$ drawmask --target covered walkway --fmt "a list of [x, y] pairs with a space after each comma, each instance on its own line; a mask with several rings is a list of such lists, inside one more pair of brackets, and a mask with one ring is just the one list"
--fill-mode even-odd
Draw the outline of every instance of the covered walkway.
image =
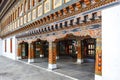
[[[74, 59], [70, 57], [63, 57], [59, 59], [57, 59], [57, 67], [58, 65], [57, 69], [54, 69], [53, 72], [57, 72], [62, 74], [76, 78], [79, 80], [94, 80], [94, 75], [95, 71], [94, 73], [95, 69], [94, 71], [95, 64], [92, 62], [85, 62], [82, 64], [78, 64], [76, 63], [76, 59]], [[30, 63], [33, 65], [47, 69], [48, 69], [48, 58], [35, 58], [35, 62], [34, 63]], [[28, 63], [27, 61], [29, 60], [25, 59], [22, 59], [22, 61]]]

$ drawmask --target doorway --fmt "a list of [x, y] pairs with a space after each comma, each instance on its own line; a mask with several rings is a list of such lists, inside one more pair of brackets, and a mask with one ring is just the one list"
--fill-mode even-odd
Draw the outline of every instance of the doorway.
[[28, 57], [28, 43], [25, 42], [21, 44], [22, 48], [21, 52], [22, 51], [21, 57], [22, 55], [22, 59], [27, 59]]
[[82, 53], [84, 60], [84, 62], [95, 62], [96, 50], [96, 39], [92, 38], [87, 38], [89, 39], [85, 39], [81, 41], [82, 43]]

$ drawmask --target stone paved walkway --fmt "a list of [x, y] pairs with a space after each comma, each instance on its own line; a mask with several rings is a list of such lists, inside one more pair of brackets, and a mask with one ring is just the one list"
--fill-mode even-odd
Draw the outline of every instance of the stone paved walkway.
[[35, 63], [27, 64], [27, 60], [17, 61], [12, 60], [5, 57], [0, 56], [0, 80], [93, 80], [94, 78], [94, 67], [93, 63], [85, 63], [81, 65], [79, 63], [79, 65], [72, 62], [69, 61], [71, 60], [64, 60], [66, 59], [60, 60], [57, 61], [58, 69], [51, 71], [50, 72], [47, 68], [47, 59], [43, 59], [43, 58], [41, 59], [39, 58], [34, 61], [36, 61]]
[[72, 80], [72, 79], [62, 76], [59, 75], [52, 72], [36, 68], [30, 65], [25, 64], [17, 61], [14, 61], [10, 59], [3, 57], [0, 56], [0, 80]]

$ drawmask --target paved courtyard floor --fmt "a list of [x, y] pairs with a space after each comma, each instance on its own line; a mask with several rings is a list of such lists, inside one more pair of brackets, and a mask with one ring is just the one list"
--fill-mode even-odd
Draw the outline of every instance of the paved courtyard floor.
[[76, 64], [74, 59], [61, 59], [57, 60], [57, 63], [58, 69], [53, 70], [53, 71], [48, 70], [47, 68], [48, 66], [48, 62], [47, 58], [36, 58], [34, 63], [29, 64], [27, 63], [27, 59], [22, 60], [18, 61], [15, 61], [2, 56], [0, 56], [0, 80], [94, 80], [94, 64], [92, 63]]

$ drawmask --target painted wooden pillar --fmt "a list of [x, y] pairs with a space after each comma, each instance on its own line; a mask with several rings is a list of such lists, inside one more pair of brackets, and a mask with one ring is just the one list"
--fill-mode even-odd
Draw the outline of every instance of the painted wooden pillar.
[[17, 60], [21, 59], [22, 57], [21, 56], [22, 48], [21, 44], [18, 44], [18, 48], [17, 55]]
[[57, 53], [56, 48], [56, 43], [54, 42], [49, 42], [49, 60], [48, 69], [52, 70], [57, 68], [56, 60], [56, 56], [57, 55], [56, 51]]
[[29, 43], [28, 46], [29, 46], [28, 49], [28, 63], [34, 62], [34, 53], [35, 55], [34, 47], [34, 43], [32, 42], [33, 43]]
[[78, 40], [77, 43], [77, 63], [81, 64], [82, 62], [83, 64], [83, 57], [81, 51], [81, 40]]
[[95, 70], [95, 74], [100, 75], [102, 75], [102, 43], [101, 38], [97, 38], [96, 41], [96, 57]]

